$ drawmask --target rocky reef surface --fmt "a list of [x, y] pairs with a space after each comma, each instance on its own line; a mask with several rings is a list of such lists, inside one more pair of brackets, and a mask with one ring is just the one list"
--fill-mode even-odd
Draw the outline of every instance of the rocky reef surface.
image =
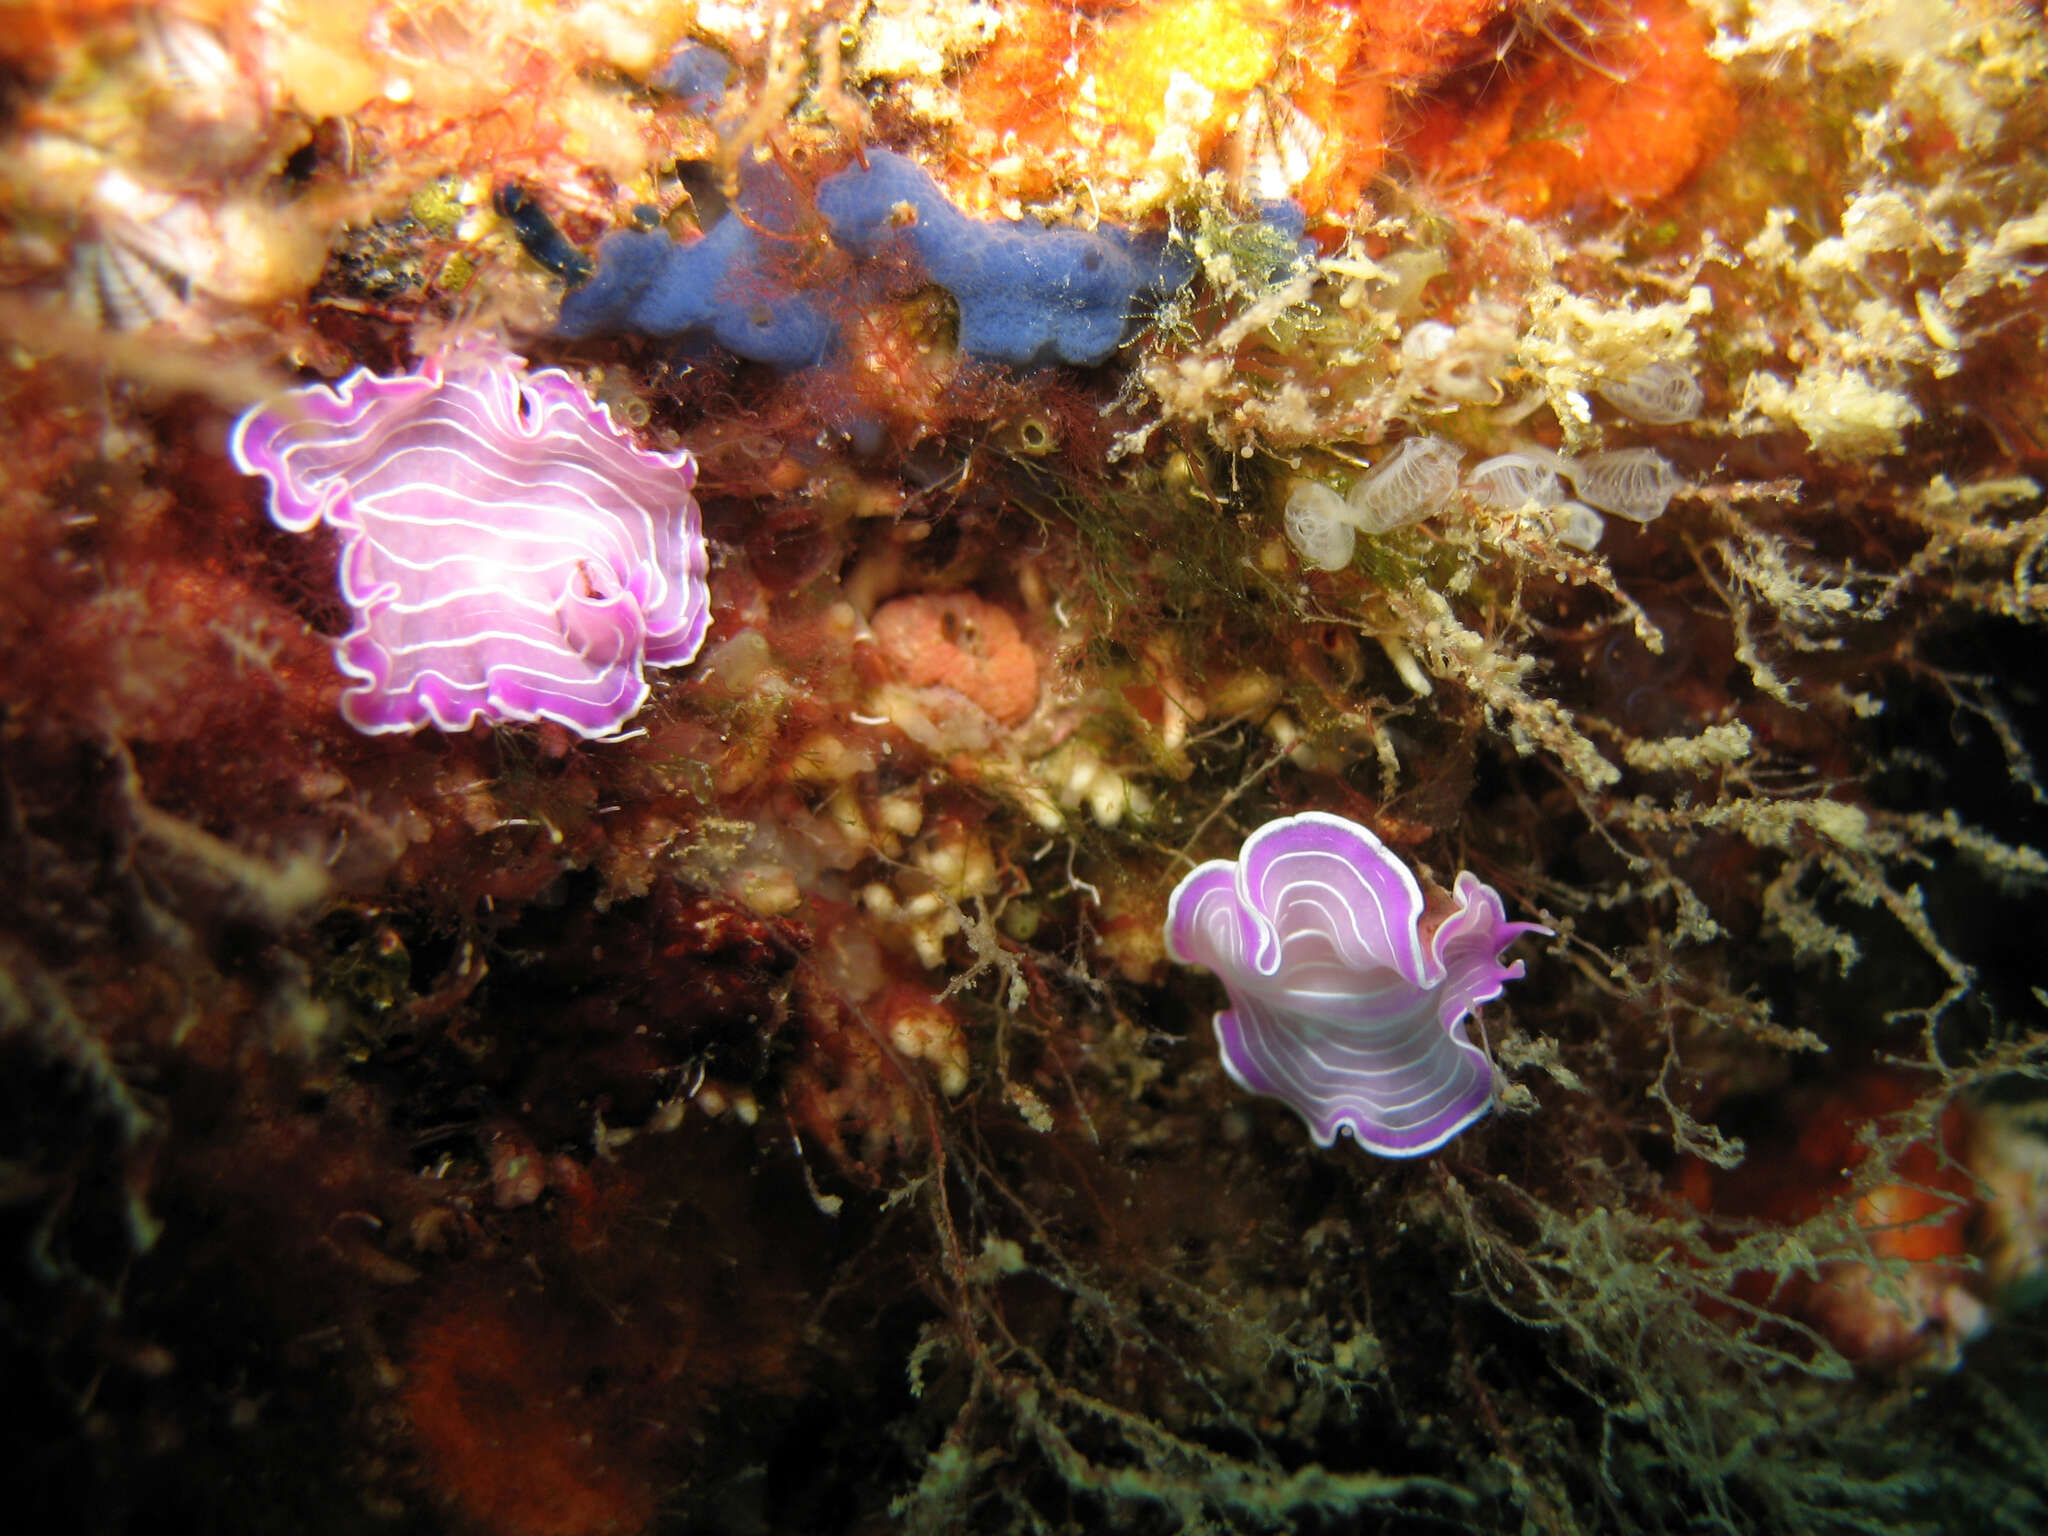
[[5, 1509], [21, 1531], [424, 1532], [1483, 1531], [2036, 1532], [2048, 1525], [2048, 1124], [2042, 751], [2048, 747], [2048, 25], [2032, 0], [762, 0], [14, 1], [0, 23], [0, 1301]]

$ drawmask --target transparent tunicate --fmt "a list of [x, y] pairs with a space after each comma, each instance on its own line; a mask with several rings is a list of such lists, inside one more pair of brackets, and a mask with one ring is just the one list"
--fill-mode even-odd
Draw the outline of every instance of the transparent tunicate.
[[1387, 461], [1355, 484], [1346, 498], [1358, 528], [1376, 535], [1414, 523], [1441, 509], [1457, 491], [1462, 450], [1441, 439], [1425, 435], [1405, 440]]
[[1294, 487], [1285, 506], [1284, 519], [1287, 538], [1307, 565], [1322, 569], [1338, 570], [1349, 564], [1354, 550], [1356, 532], [1353, 513], [1344, 500], [1328, 487], [1315, 482], [1304, 482]]
[[1672, 497], [1690, 485], [1661, 454], [1647, 448], [1632, 448], [1592, 455], [1571, 464], [1568, 471], [1581, 500], [1602, 511], [1646, 524], [1662, 515]]
[[1604, 521], [1597, 512], [1577, 501], [1564, 501], [1552, 509], [1553, 531], [1557, 542], [1571, 548], [1590, 553], [1597, 547], [1604, 531]]
[[1545, 450], [1538, 449], [1500, 454], [1478, 464], [1465, 477], [1466, 488], [1484, 504], [1508, 511], [1528, 506], [1552, 507], [1564, 499], [1564, 489], [1560, 477], [1561, 459]]
[[1601, 395], [1625, 414], [1638, 421], [1651, 424], [1671, 424], [1697, 419], [1704, 402], [1704, 391], [1689, 372], [1675, 363], [1660, 360], [1651, 363], [1624, 380], [1602, 380], [1595, 386]]

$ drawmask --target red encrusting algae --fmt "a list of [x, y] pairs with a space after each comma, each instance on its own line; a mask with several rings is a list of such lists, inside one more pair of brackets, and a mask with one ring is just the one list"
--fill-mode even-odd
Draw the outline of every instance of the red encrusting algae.
[[559, 1321], [546, 1312], [511, 1301], [472, 1300], [418, 1325], [406, 1362], [407, 1381], [400, 1399], [411, 1421], [429, 1484], [471, 1524], [492, 1536], [630, 1536], [649, 1525], [656, 1505], [647, 1475], [607, 1430], [602, 1396], [591, 1391], [581, 1364], [588, 1352], [560, 1335]]
[[[1990, 1313], [1971, 1280], [1971, 1231], [1979, 1216], [1981, 1187], [1968, 1164], [1976, 1117], [1956, 1103], [1941, 1116], [1935, 1134], [1909, 1142], [1891, 1159], [1887, 1181], [1855, 1192], [1846, 1217], [1869, 1255], [1867, 1260], [1836, 1260], [1794, 1271], [1756, 1271], [1742, 1277], [1736, 1293], [1745, 1300], [1813, 1327], [1853, 1365], [1873, 1372], [1909, 1364], [1953, 1369], [1964, 1345], [1989, 1326]], [[1721, 1216], [1793, 1225], [1811, 1222], [1849, 1197], [1878, 1137], [1897, 1131], [1903, 1116], [1916, 1109], [1920, 1086], [1897, 1074], [1872, 1071], [1833, 1092], [1804, 1100], [1797, 1138], [1789, 1147], [1754, 1149], [1740, 1167], [1716, 1174], [1704, 1162], [1686, 1162], [1678, 1186], [1688, 1202]]]

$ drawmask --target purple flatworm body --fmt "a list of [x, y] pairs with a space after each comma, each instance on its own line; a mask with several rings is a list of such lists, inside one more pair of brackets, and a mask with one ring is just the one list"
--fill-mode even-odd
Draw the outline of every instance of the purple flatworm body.
[[615, 734], [648, 696], [643, 666], [677, 666], [696, 655], [708, 627], [707, 557], [693, 487], [696, 463], [686, 449], [664, 454], [638, 448], [571, 376], [561, 370], [527, 371], [519, 358], [474, 346], [428, 360], [415, 372], [383, 378], [361, 369], [334, 385], [310, 385], [248, 411], [235, 424], [229, 445], [237, 467], [270, 482], [270, 514], [281, 527], [304, 533], [323, 521], [342, 534], [339, 583], [357, 622], [337, 644], [337, 664], [353, 680], [342, 700], [343, 715], [361, 731], [463, 730], [478, 722], [551, 720], [592, 739]]
[[1466, 1031], [1470, 1013], [1524, 973], [1522, 963], [1503, 964], [1501, 952], [1521, 934], [1543, 928], [1507, 921], [1500, 895], [1467, 871], [1457, 876], [1450, 913], [1424, 938], [1425, 902], [1413, 873], [1371, 831], [1342, 817], [1313, 811], [1269, 822], [1250, 836], [1236, 861], [1212, 860], [1191, 871], [1170, 897], [1166, 942], [1175, 959], [1209, 968], [1223, 980], [1231, 1005], [1213, 1020], [1224, 1066], [1240, 1087], [1284, 1100], [1301, 1115], [1318, 1145], [1330, 1146], [1341, 1129], [1380, 1155], [1403, 1157], [1431, 1153], [1487, 1112], [1494, 1094], [1494, 1068]]

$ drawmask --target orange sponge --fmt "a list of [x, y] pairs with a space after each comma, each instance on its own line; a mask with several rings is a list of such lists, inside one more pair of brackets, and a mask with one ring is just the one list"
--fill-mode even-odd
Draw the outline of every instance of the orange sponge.
[[1728, 134], [1737, 104], [1719, 64], [1708, 55], [1709, 31], [1684, 0], [1637, 0], [1622, 30], [1600, 40], [1599, 67], [1579, 58], [1551, 54], [1521, 76], [1501, 75], [1484, 86], [1477, 100], [1440, 100], [1422, 113], [1406, 151], [1443, 184], [1472, 184], [1488, 202], [1521, 217], [1654, 201], [1676, 190]]
[[1037, 661], [1009, 612], [970, 593], [920, 594], [895, 600], [876, 611], [871, 624], [883, 653], [904, 681], [915, 687], [939, 685], [956, 690], [1003, 724], [1017, 724], [1032, 712], [1037, 696]]

